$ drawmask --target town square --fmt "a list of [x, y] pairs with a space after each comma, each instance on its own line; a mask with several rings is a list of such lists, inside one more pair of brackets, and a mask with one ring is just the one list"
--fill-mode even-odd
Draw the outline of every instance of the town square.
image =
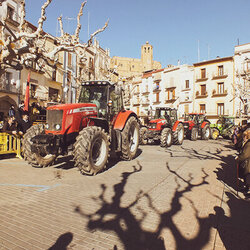
[[[249, 120], [250, 80], [250, 37], [247, 31], [250, 20], [247, 10], [250, 6], [248, 2], [241, 0], [236, 4], [233, 0], [211, 1], [158, 0], [154, 2], [142, 0], [135, 1], [107, 0], [71, 1], [61, 0], [0, 0], [0, 234], [0, 249], [63, 249], [157, 250], [170, 249], [250, 249], [250, 133]], [[240, 5], [242, 12], [234, 12]]]

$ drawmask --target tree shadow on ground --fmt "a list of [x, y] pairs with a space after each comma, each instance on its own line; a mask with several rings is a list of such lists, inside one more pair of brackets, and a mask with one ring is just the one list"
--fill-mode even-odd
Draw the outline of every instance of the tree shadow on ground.
[[72, 242], [73, 238], [73, 234], [70, 232], [66, 232], [68, 233], [65, 233], [59, 236], [59, 237], [53, 246], [52, 246], [47, 250], [67, 250], [70, 243]]
[[249, 250], [250, 248], [250, 202], [242, 199], [240, 199], [231, 193], [226, 191], [225, 195], [226, 195], [227, 202], [226, 202], [230, 210], [229, 214], [227, 215], [222, 207], [214, 206], [215, 215], [209, 215], [217, 222], [212, 226], [217, 229], [216, 242], [217, 240], [218, 234], [225, 247], [225, 249], [230, 250], [240, 249], [243, 250]]
[[[100, 204], [100, 208], [95, 212], [90, 214], [86, 213], [80, 205], [75, 207], [75, 212], [88, 219], [87, 227], [90, 230], [98, 229], [102, 231], [111, 231], [115, 232], [123, 244], [125, 249], [130, 250], [136, 249], [139, 250], [160, 250], [165, 249], [164, 241], [169, 239], [162, 239], [162, 231], [166, 229], [170, 230], [174, 238], [176, 249], [200, 249], [207, 244], [210, 238], [210, 230], [214, 224], [216, 224], [211, 216], [203, 218], [199, 216], [198, 210], [194, 206], [193, 202], [184, 196], [187, 192], [191, 192], [196, 188], [208, 184], [206, 180], [208, 176], [202, 169], [203, 175], [199, 183], [196, 181], [193, 185], [194, 179], [191, 174], [187, 180], [174, 171], [167, 165], [166, 167], [169, 172], [174, 175], [177, 186], [170, 203], [171, 205], [170, 209], [163, 212], [156, 208], [150, 195], [141, 191], [138, 192], [133, 202], [132, 202], [126, 206], [120, 204], [125, 192], [125, 187], [130, 176], [141, 171], [142, 167], [138, 161], [138, 166], [133, 166], [133, 171], [123, 172], [121, 182], [114, 185], [113, 187], [114, 195], [110, 201], [104, 198], [107, 191], [107, 186], [103, 184], [101, 186], [102, 191], [99, 196], [91, 198], [97, 203]], [[191, 239], [186, 239], [174, 221], [174, 216], [182, 210], [182, 206], [180, 200], [183, 196], [189, 202], [191, 207], [192, 207], [198, 223], [199, 231], [195, 237]], [[145, 230], [142, 225], [149, 214], [149, 209], [160, 217], [157, 229], [153, 232]], [[146, 199], [148, 208], [146, 213], [145, 207], [142, 207], [138, 204], [141, 199]], [[131, 211], [136, 208], [141, 218], [136, 217]], [[185, 185], [181, 187], [180, 182], [184, 182]], [[115, 245], [113, 249], [117, 249]], [[169, 196], [166, 193], [166, 198]]]

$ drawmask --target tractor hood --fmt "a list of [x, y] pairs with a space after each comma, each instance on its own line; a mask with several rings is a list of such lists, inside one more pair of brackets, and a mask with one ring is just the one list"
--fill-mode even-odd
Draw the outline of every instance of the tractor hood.
[[166, 123], [166, 120], [162, 119], [153, 119], [155, 120], [150, 120], [149, 123]]

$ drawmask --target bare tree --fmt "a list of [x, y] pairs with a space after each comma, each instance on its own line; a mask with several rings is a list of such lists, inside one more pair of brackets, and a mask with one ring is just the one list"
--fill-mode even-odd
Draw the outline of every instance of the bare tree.
[[[64, 51], [74, 53], [79, 57], [79, 60], [85, 60], [85, 51], [92, 43], [94, 37], [99, 33], [105, 30], [108, 24], [108, 20], [103, 27], [97, 30], [92, 34], [87, 42], [83, 43], [80, 42], [79, 35], [81, 28], [80, 19], [83, 13], [83, 8], [87, 2], [82, 2], [77, 18], [77, 26], [74, 34], [72, 35], [65, 32], [63, 28], [62, 17], [58, 18], [60, 25], [61, 37], [55, 37], [44, 32], [43, 25], [46, 19], [45, 11], [52, 1], [53, 0], [46, 0], [41, 9], [41, 15], [38, 21], [38, 28], [33, 32], [29, 32], [25, 18], [26, 13], [25, 8], [25, 1], [21, 2], [21, 11], [20, 24], [16, 32], [10, 29], [5, 20], [0, 20], [0, 25], [7, 31], [2, 39], [1, 61], [0, 76], [5, 72], [6, 68], [14, 68], [19, 70], [24, 66], [28, 66], [30, 61], [35, 62], [40, 69], [46, 65], [55, 68], [57, 65], [59, 52]], [[51, 48], [48, 48], [45, 44], [49, 39], [55, 45]]]

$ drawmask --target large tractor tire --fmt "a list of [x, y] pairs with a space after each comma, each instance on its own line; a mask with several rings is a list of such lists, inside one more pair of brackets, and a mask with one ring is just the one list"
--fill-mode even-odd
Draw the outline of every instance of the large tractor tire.
[[202, 132], [202, 136], [201, 136], [203, 140], [208, 140], [210, 137], [211, 132], [209, 124], [207, 124], [203, 127]]
[[139, 143], [139, 136], [140, 138], [139, 131], [139, 126], [137, 121], [135, 117], [134, 118], [133, 116], [128, 119], [124, 128], [122, 132], [121, 133], [122, 137], [122, 141], [121, 158], [124, 160], [132, 160], [136, 155], [138, 149]]
[[191, 141], [196, 141], [198, 138], [198, 128], [193, 127], [191, 130], [191, 132], [190, 137]]
[[75, 164], [79, 169], [82, 174], [91, 175], [95, 175], [105, 169], [108, 160], [109, 154], [109, 137], [107, 133], [101, 128], [96, 126], [91, 126], [83, 129], [79, 134], [76, 139], [74, 146], [73, 152]]
[[173, 133], [173, 143], [177, 145], [181, 145], [183, 143], [184, 137], [184, 128], [182, 123], [179, 123], [177, 126], [176, 130]]
[[148, 143], [148, 139], [146, 138], [147, 128], [146, 127], [142, 127], [141, 129], [140, 127], [140, 140], [139, 141], [140, 145], [146, 145]]
[[170, 128], [164, 128], [161, 133], [160, 146], [163, 147], [170, 147], [172, 144], [172, 132]]
[[219, 134], [220, 134], [218, 129], [216, 128], [212, 128], [211, 131], [211, 137], [213, 140], [217, 140], [219, 136]]
[[31, 151], [31, 147], [32, 143], [31, 138], [32, 138], [37, 135], [44, 134], [45, 134], [45, 129], [44, 124], [37, 124], [28, 129], [24, 136], [22, 143], [24, 159], [30, 164], [34, 167], [46, 167], [53, 164], [54, 160], [56, 159], [56, 155], [52, 154], [46, 155], [45, 154], [33, 153]]

